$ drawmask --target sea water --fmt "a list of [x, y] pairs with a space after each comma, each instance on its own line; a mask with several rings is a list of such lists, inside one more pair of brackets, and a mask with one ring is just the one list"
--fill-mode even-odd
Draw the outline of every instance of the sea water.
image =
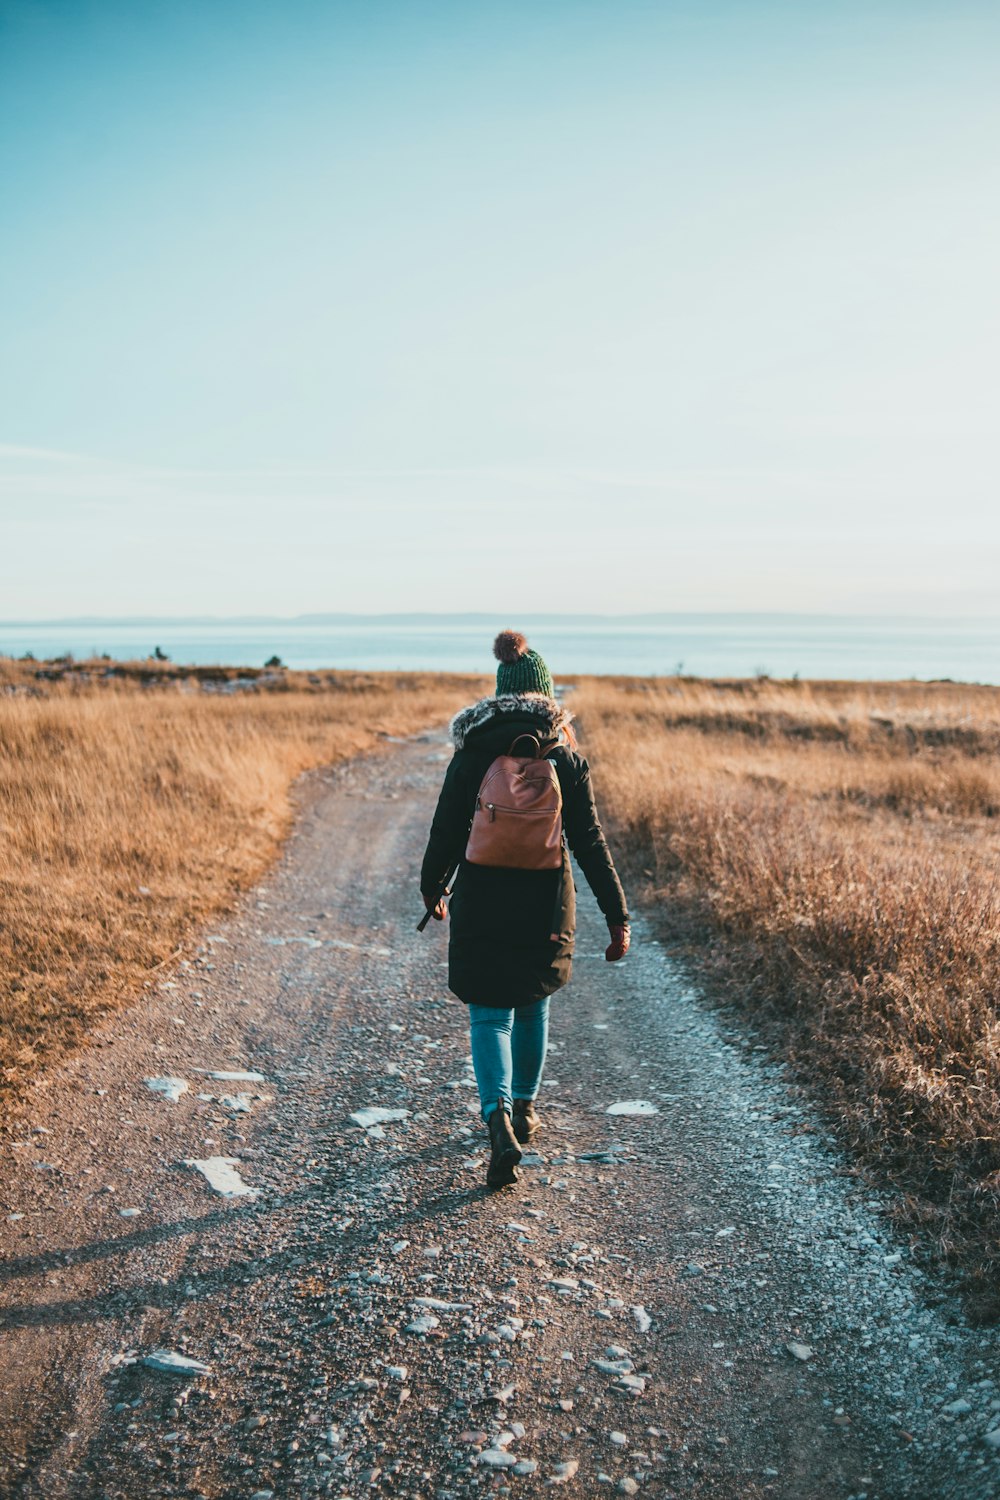
[[745, 614], [679, 614], [649, 619], [520, 617], [512, 622], [502, 618], [307, 619], [0, 623], [0, 655], [48, 658], [70, 653], [77, 658], [105, 654], [117, 659], [146, 658], [158, 647], [174, 662], [259, 667], [275, 655], [289, 668], [492, 672], [491, 642], [496, 630], [514, 622], [558, 674], [602, 674], [793, 677], [832, 679], [949, 679], [1000, 683], [1000, 619], [947, 619]]

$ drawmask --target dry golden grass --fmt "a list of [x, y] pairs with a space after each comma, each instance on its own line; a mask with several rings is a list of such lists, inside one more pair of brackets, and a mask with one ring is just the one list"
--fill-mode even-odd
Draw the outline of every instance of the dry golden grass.
[[941, 684], [786, 684], [588, 679], [573, 697], [601, 792], [639, 876], [678, 934], [715, 948], [717, 981], [727, 996], [777, 1027], [801, 1074], [821, 1085], [852, 1148], [899, 1188], [900, 1214], [929, 1243], [969, 1271], [985, 1312], [997, 1268], [1000, 1192], [1000, 689]]
[[261, 875], [290, 824], [290, 785], [300, 772], [378, 747], [387, 734], [404, 735], [441, 722], [483, 688], [479, 679], [415, 674], [273, 673], [258, 691], [207, 692], [205, 679], [218, 686], [257, 674], [157, 669], [157, 680], [144, 687], [151, 665], [81, 664], [40, 677], [48, 668], [0, 660], [0, 1087], [9, 1098], [37, 1068], [87, 1037], [100, 1013], [130, 1000], [201, 922]]
[[[810, 684], [581, 678], [573, 699], [602, 794], [637, 878], [685, 943], [696, 943], [720, 991], [772, 1028], [803, 1076], [819, 1085], [848, 1144], [898, 1189], [901, 1218], [967, 1271], [985, 1313], [1000, 1257], [996, 1241], [1000, 1203], [1000, 690], [943, 684]], [[0, 661], [0, 1087], [16, 1090], [40, 1065], [88, 1037], [99, 1014], [131, 999], [202, 921], [260, 876], [290, 824], [290, 785], [298, 774], [438, 722], [488, 687], [482, 679], [410, 674], [256, 672], [135, 663], [25, 664]]]

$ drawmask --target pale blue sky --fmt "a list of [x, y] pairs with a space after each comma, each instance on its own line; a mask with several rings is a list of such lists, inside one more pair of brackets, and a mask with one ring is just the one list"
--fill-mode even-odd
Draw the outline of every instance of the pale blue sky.
[[999, 613], [1000, 175], [1000, 8], [991, 3], [769, 2], [334, 3], [177, 0], [165, 5], [0, 2], [0, 287], [0, 617], [414, 609], [749, 609]]

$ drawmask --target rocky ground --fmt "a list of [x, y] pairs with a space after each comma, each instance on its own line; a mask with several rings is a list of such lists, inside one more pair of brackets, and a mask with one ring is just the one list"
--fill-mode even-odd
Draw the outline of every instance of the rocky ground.
[[445, 992], [445, 931], [417, 932], [416, 871], [448, 748], [436, 735], [303, 782], [298, 829], [270, 880], [143, 1002], [109, 1022], [92, 1048], [51, 1073], [5, 1137], [0, 1292], [0, 1494], [30, 1497], [427, 1497], [581, 1495], [972, 1500], [1000, 1494], [1000, 1407], [995, 1334], [967, 1327], [955, 1302], [913, 1265], [870, 1192], [824, 1139], [815, 1117], [751, 1040], [725, 1029], [644, 923], [625, 964], [604, 963], [604, 927], [585, 892], [575, 982], [556, 1000], [542, 1134], [515, 1187], [487, 1196], [482, 1186], [486, 1150], [468, 1060], [465, 1010]]

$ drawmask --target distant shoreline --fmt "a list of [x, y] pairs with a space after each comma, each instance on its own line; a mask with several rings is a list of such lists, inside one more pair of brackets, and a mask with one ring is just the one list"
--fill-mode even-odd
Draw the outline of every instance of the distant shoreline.
[[515, 618], [519, 624], [636, 626], [739, 621], [829, 624], [853, 624], [874, 623], [899, 626], [919, 624], [1000, 624], [1000, 612], [964, 614], [945, 613], [928, 615], [913, 613], [774, 611], [673, 611], [626, 613], [583, 613], [499, 611], [485, 612], [380, 612], [306, 613], [292, 616], [255, 614], [237, 615], [173, 615], [76, 616], [0, 619], [0, 630], [13, 629], [88, 627], [95, 628], [222, 626], [425, 625], [486, 625]]
[[192, 665], [260, 668], [276, 657], [287, 667], [299, 670], [486, 673], [493, 671], [492, 641], [498, 628], [516, 623], [557, 674], [649, 677], [752, 678], [871, 681], [950, 680], [988, 683], [1000, 681], [1000, 618], [892, 618], [820, 615], [679, 613], [656, 615], [354, 615], [302, 616], [295, 620], [169, 620], [150, 617], [103, 623], [38, 622], [0, 625], [0, 654], [17, 660], [29, 653], [37, 659], [108, 657], [117, 661], [145, 660], [159, 653], [173, 662]]

